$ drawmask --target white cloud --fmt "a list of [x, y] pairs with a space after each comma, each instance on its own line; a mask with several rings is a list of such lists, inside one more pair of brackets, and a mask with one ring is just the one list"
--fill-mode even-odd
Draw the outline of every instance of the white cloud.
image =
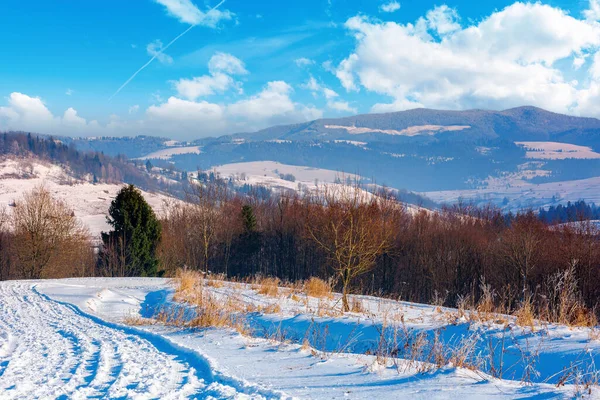
[[65, 93], [65, 95], [70, 96], [73, 94], [74, 94], [75, 91], [69, 88], [68, 88]]
[[320, 84], [313, 76], [310, 76], [309, 80], [305, 83], [299, 86], [302, 88], [311, 91], [314, 97], [317, 97], [321, 92], [326, 100], [326, 104], [328, 108], [337, 111], [348, 112], [353, 113], [357, 113], [357, 109], [350, 106], [348, 102], [344, 101], [338, 100], [339, 94], [333, 90]]
[[315, 64], [315, 61], [307, 58], [306, 57], [302, 57], [294, 60], [295, 64], [299, 67], [306, 67]]
[[191, 0], [154, 0], [158, 3], [166, 7], [168, 14], [178, 19], [180, 22], [192, 25], [202, 25], [210, 27], [216, 27], [220, 21], [232, 19], [233, 15], [230, 11], [226, 10], [222, 11], [218, 9], [212, 9], [206, 12], [201, 11]]
[[[296, 103], [290, 97], [293, 91], [290, 85], [282, 81], [271, 81], [257, 94], [230, 104], [221, 104], [204, 101], [192, 101], [173, 96], [164, 102], [150, 106], [140, 119], [132, 120], [124, 119], [112, 114], [107, 124], [100, 124], [96, 121], [88, 121], [79, 115], [75, 109], [69, 108], [60, 116], [53, 115], [40, 98], [13, 92], [8, 99], [7, 105], [0, 107], [0, 130], [19, 130], [50, 134], [60, 134], [77, 136], [104, 135], [108, 136], [129, 135], [143, 133], [188, 139], [261, 129], [277, 124], [295, 123], [322, 118], [322, 112], [314, 107]], [[130, 116], [139, 112], [139, 106], [135, 105], [129, 109]]]
[[600, 0], [589, 0], [589, 9], [584, 11], [584, 15], [587, 19], [592, 21], [596, 21], [600, 20]]
[[242, 61], [230, 54], [219, 52], [212, 56], [208, 64], [209, 74], [191, 79], [181, 79], [172, 83], [180, 96], [190, 100], [195, 100], [202, 97], [225, 92], [233, 88], [240, 94], [243, 92], [241, 88], [241, 83], [235, 81], [230, 75], [243, 75], [248, 73]]
[[505, 108], [527, 104], [532, 104], [555, 111], [577, 113], [583, 95], [575, 82], [564, 79], [563, 72], [554, 65], [558, 60], [571, 59], [575, 66], [584, 64], [577, 59], [596, 52], [600, 44], [600, 24], [574, 18], [559, 9], [537, 3], [515, 3], [464, 29], [458, 23], [459, 17], [455, 10], [439, 6], [413, 24], [375, 21], [362, 16], [350, 18], [345, 25], [354, 35], [357, 47], [337, 67], [335, 73], [346, 90], [357, 91], [362, 88], [393, 98], [392, 103], [372, 106], [374, 112], [412, 108], [420, 106], [457, 109], [472, 108]]
[[449, 8], [446, 4], [441, 6], [437, 6], [433, 9], [427, 12], [426, 19], [429, 28], [441, 35], [445, 35], [456, 31], [460, 29], [459, 18], [457, 11], [455, 9]]
[[322, 87], [321, 86], [313, 76], [310, 76], [309, 80], [305, 83], [300, 85], [301, 88], [311, 91], [314, 94], [312, 95], [316, 96], [318, 91], [319, 93], [322, 89]]
[[210, 73], [219, 72], [223, 72], [232, 75], [241, 75], [248, 74], [244, 64], [241, 60], [230, 54], [221, 52], [218, 52], [213, 55], [209, 61], [208, 65]]
[[380, 9], [380, 11], [390, 13], [394, 12], [400, 9], [400, 3], [399, 3], [396, 1], [390, 1], [390, 2], [383, 4], [379, 7]]
[[193, 100], [218, 93], [223, 93], [231, 88], [234, 84], [234, 80], [228, 75], [221, 73], [217, 73], [210, 75], [206, 75], [199, 77], [195, 77], [191, 79], [181, 79], [178, 81], [174, 82], [174, 86], [177, 91], [178, 95], [187, 99]]
[[167, 64], [172, 64], [174, 60], [170, 56], [162, 52], [163, 48], [163, 43], [159, 40], [155, 40], [147, 45], [146, 49], [149, 56], [155, 57], [160, 63]]
[[574, 69], [577, 70], [581, 68], [585, 62], [585, 57], [583, 56], [576, 56], [575, 58], [574, 56], [573, 62], [572, 64]]
[[339, 96], [336, 92], [331, 89], [327, 88], [324, 88], [323, 91], [325, 98], [329, 100], [335, 98]]
[[344, 112], [353, 113], [357, 113], [357, 109], [353, 107], [350, 106], [348, 102], [342, 101], [328, 101], [327, 103], [327, 107], [334, 110]]
[[0, 130], [16, 130], [29, 131], [38, 133], [57, 134], [85, 134], [82, 132], [89, 132], [94, 126], [89, 124], [85, 119], [80, 117], [75, 109], [69, 108], [64, 112], [62, 117], [58, 116], [54, 116], [39, 97], [33, 97], [17, 92], [13, 92], [8, 99], [8, 105], [0, 108]]

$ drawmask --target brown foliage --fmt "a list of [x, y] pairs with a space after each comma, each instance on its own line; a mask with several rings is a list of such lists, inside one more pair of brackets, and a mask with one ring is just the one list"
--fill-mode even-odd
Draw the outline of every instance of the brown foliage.
[[13, 237], [10, 252], [16, 269], [21, 277], [28, 279], [49, 278], [57, 278], [73, 276], [88, 276], [92, 274], [93, 257], [88, 232], [64, 203], [54, 199], [44, 187], [38, 187], [24, 195], [22, 199], [16, 202], [13, 211], [12, 219]]

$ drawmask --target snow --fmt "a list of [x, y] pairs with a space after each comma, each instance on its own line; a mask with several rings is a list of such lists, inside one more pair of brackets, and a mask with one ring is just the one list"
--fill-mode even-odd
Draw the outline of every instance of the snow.
[[[187, 146], [185, 147], [171, 147], [153, 152], [146, 155], [138, 158], [139, 160], [156, 159], [161, 159], [166, 160], [170, 159], [173, 155], [190, 154], [201, 154], [201, 146]], [[164, 145], [171, 146], [175, 146], [172, 144], [166, 144]]]
[[[438, 203], [455, 203], [460, 200], [467, 201], [472, 201], [478, 204], [486, 204], [490, 203], [499, 205], [503, 203], [505, 197], [510, 201], [506, 208], [512, 210], [532, 208], [547, 207], [558, 202], [577, 201], [583, 199], [590, 203], [600, 203], [600, 192], [598, 188], [600, 184], [600, 176], [586, 179], [553, 182], [538, 184], [533, 184], [521, 179], [499, 180], [488, 187], [477, 189], [438, 191], [423, 192], [423, 195]], [[530, 177], [546, 175], [547, 171], [537, 170], [528, 172]]]
[[[234, 296], [252, 304], [278, 303], [282, 310], [276, 314], [253, 313], [249, 315], [254, 334], [250, 338], [227, 329], [190, 330], [156, 325], [133, 327], [122, 325], [123, 317], [135, 315], [149, 317], [157, 306], [171, 303], [172, 288], [168, 280], [152, 278], [83, 278], [62, 280], [0, 282], [0, 393], [2, 398], [84, 398], [91, 397], [166, 398], [284, 398], [333, 399], [460, 398], [573, 397], [577, 389], [572, 383], [556, 388], [554, 372], [588, 357], [598, 362], [600, 343], [590, 339], [590, 330], [556, 325], [541, 326], [533, 332], [507, 323], [512, 332], [506, 347], [507, 365], [511, 365], [516, 346], [532, 346], [540, 351], [539, 373], [531, 385], [520, 384], [517, 368], [505, 375], [515, 374], [515, 380], [497, 379], [478, 371], [451, 367], [419, 372], [408, 360], [396, 360], [385, 365], [376, 362], [375, 355], [364, 355], [364, 350], [375, 345], [383, 322], [393, 313], [402, 313], [407, 329], [418, 333], [440, 328], [444, 339], [449, 339], [471, 332], [481, 335], [477, 351], [484, 351], [490, 338], [496, 338], [501, 328], [498, 324], [467, 323], [462, 319], [449, 323], [447, 315], [455, 310], [357, 295], [365, 308], [364, 312], [319, 317], [315, 314], [320, 302], [327, 301], [332, 305], [340, 300], [337, 294], [331, 301], [305, 297], [301, 302], [286, 294], [275, 298], [258, 295], [250, 285], [226, 283], [220, 288], [206, 287], [215, 296], [225, 299]], [[297, 339], [307, 338], [307, 326], [329, 333], [325, 341], [314, 341], [312, 348], [303, 348]], [[593, 388], [592, 397], [598, 397], [597, 388]]]
[[600, 154], [593, 151], [590, 147], [565, 143], [537, 141], [535, 142], [515, 142], [515, 144], [522, 146], [526, 149], [526, 157], [532, 159], [547, 159], [552, 160], [575, 159], [596, 159], [600, 158]]
[[294, 175], [297, 181], [314, 184], [315, 179], [325, 183], [333, 183], [337, 178], [346, 177], [351, 177], [353, 180], [357, 175], [349, 174], [344, 174], [338, 171], [317, 168], [305, 166], [290, 165], [272, 161], [257, 161], [255, 162], [246, 162], [226, 164], [214, 167], [214, 168], [222, 177], [239, 176], [244, 174], [248, 177], [260, 177], [279, 178], [279, 174], [290, 174]]
[[458, 131], [471, 128], [470, 126], [454, 125], [449, 126], [433, 125], [423, 125], [413, 126], [400, 130], [396, 130], [390, 129], [386, 130], [364, 127], [333, 125], [325, 125], [324, 127], [328, 129], [341, 129], [345, 130], [350, 134], [356, 135], [370, 133], [381, 133], [391, 135], [411, 136], [424, 135], [434, 135], [438, 133], [452, 131]]
[[46, 284], [42, 282], [5, 282], [0, 285], [0, 295], [3, 306], [0, 310], [0, 327], [4, 343], [0, 342], [5, 350], [0, 358], [0, 392], [3, 398], [68, 398], [81, 399], [95, 397], [148, 399], [153, 398], [177, 399], [186, 397], [205, 398], [242, 398], [244, 393], [257, 398], [276, 396], [275, 392], [262, 392], [241, 382], [229, 379], [225, 380], [213, 374], [207, 360], [196, 353], [189, 351], [161, 336], [119, 324], [105, 321], [69, 303], [52, 299], [38, 289]]
[[[12, 209], [9, 205], [22, 198], [23, 194], [43, 185], [55, 198], [64, 202], [74, 211], [76, 217], [90, 230], [90, 234], [94, 237], [99, 237], [100, 232], [109, 230], [109, 226], [106, 221], [110, 204], [123, 185], [111, 184], [94, 184], [74, 179], [64, 170], [60, 166], [42, 163], [38, 160], [32, 159], [21, 160], [11, 159], [0, 160], [0, 208]], [[174, 200], [168, 196], [141, 191], [144, 197], [157, 213], [162, 213], [165, 203]]]

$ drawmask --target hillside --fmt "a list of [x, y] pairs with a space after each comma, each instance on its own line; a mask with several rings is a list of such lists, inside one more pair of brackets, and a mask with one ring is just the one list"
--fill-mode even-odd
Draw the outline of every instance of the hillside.
[[[109, 230], [109, 226], [106, 221], [110, 204], [123, 185], [115, 183], [96, 183], [76, 178], [72, 172], [58, 165], [33, 157], [0, 157], [0, 209], [5, 208], [10, 212], [12, 204], [22, 198], [23, 194], [39, 186], [43, 186], [51, 193], [53, 197], [64, 202], [74, 211], [75, 215], [89, 230], [94, 239], [98, 239], [100, 232]], [[144, 197], [156, 212], [160, 215], [166, 202], [179, 201], [166, 195], [142, 191]]]
[[[151, 161], [156, 165], [189, 171], [236, 168], [236, 173], [252, 175], [252, 163], [274, 162], [306, 170], [329, 170], [348, 175], [357, 174], [375, 184], [431, 196], [437, 201], [454, 201], [458, 198], [483, 203], [489, 201], [508, 210], [518, 210], [524, 207], [579, 200], [583, 192], [564, 188], [576, 188], [582, 180], [600, 177], [600, 120], [559, 114], [527, 106], [502, 111], [482, 110], [453, 111], [420, 109], [381, 114], [370, 114], [331, 119], [321, 119], [306, 123], [276, 126], [256, 132], [181, 142], [152, 137], [63, 139], [79, 149], [111, 149], [111, 153], [122, 152], [128, 157]], [[560, 192], [559, 196], [544, 196], [544, 201], [538, 201], [534, 192], [515, 193], [512, 188], [543, 183], [545, 193]], [[265, 182], [265, 186], [291, 186], [283, 182]], [[320, 174], [316, 173], [306, 181], [318, 179]], [[433, 203], [416, 198], [415, 203]], [[239, 169], [244, 165], [250, 167], [246, 172]]]

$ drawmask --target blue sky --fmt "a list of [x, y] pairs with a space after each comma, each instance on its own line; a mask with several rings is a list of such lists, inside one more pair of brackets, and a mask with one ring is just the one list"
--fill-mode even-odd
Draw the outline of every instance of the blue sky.
[[[600, 7], [598, 0], [518, 3], [511, 1], [405, 1], [312, 0], [279, 2], [227, 0], [215, 10], [208, 12], [219, 1], [189, 0], [106, 0], [101, 2], [72, 0], [4, 0], [0, 10], [0, 33], [3, 39], [0, 55], [0, 130], [16, 129], [80, 136], [154, 134], [186, 139], [259, 129], [276, 124], [363, 113], [395, 111], [418, 107], [453, 109], [480, 108], [502, 109], [527, 104], [576, 115], [599, 116], [600, 89]], [[154, 55], [158, 57], [115, 95], [116, 90]], [[195, 26], [162, 53], [162, 47], [191, 26]]]

